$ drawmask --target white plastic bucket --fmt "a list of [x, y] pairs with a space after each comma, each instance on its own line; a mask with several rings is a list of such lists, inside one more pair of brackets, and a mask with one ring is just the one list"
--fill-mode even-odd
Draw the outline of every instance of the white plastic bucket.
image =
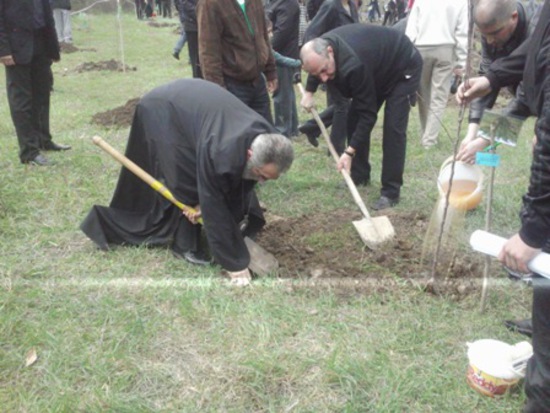
[[522, 378], [524, 377], [524, 370], [526, 362], [532, 355], [532, 347], [530, 343], [526, 342], [521, 342], [513, 346], [497, 340], [488, 339], [484, 339], [471, 343], [467, 343], [469, 363], [467, 373], [467, 380], [469, 385], [474, 389], [482, 394], [492, 397], [504, 394]]
[[[456, 160], [454, 169], [453, 180], [449, 197], [449, 204], [459, 210], [471, 210], [478, 206], [482, 199], [483, 181], [483, 173], [480, 167], [476, 165], [472, 165]], [[440, 169], [439, 175], [437, 180], [438, 188], [441, 197], [446, 197], [448, 190], [453, 158], [451, 157], [444, 161]]]

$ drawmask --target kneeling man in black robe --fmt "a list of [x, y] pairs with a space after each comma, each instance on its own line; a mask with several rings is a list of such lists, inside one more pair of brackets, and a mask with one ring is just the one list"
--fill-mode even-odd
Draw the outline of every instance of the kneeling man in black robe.
[[230, 273], [233, 278], [251, 278], [248, 270], [250, 256], [244, 241], [244, 236], [253, 236], [266, 224], [254, 190], [255, 183], [277, 178], [289, 169], [293, 160], [293, 146], [286, 137], [279, 135], [272, 125], [230, 93], [216, 84], [198, 79], [181, 79], [157, 88], [145, 95], [136, 107], [125, 155], [166, 186], [181, 203], [197, 208], [198, 214], [184, 216], [178, 208], [160, 195], [126, 168], [122, 168], [115, 192], [109, 207], [95, 205], [81, 225], [81, 229], [102, 249], [108, 249], [110, 244], [148, 245], [170, 245], [175, 254], [193, 263], [207, 263], [201, 256], [200, 237], [201, 225], [196, 224], [198, 217], [202, 216], [209, 248], [214, 260]]

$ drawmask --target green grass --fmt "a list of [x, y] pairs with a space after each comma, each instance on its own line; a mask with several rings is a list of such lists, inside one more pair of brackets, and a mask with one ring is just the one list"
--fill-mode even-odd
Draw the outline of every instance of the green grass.
[[[52, 97], [52, 131], [57, 142], [72, 144], [71, 152], [50, 155], [58, 164], [49, 168], [25, 167], [18, 162], [17, 144], [5, 97], [5, 86], [1, 84], [0, 127], [2, 177], [0, 187], [0, 410], [7, 412], [511, 412], [519, 411], [524, 398], [521, 388], [496, 401], [479, 395], [466, 386], [466, 342], [491, 337], [515, 344], [523, 338], [502, 328], [503, 319], [529, 316], [530, 290], [498, 278], [502, 274], [495, 264], [487, 311], [479, 313], [479, 295], [457, 302], [400, 286], [379, 293], [350, 284], [335, 285], [307, 280], [307, 274], [298, 280], [261, 279], [245, 290], [230, 289], [217, 268], [199, 269], [174, 258], [166, 249], [117, 248], [107, 253], [98, 251], [77, 228], [93, 204], [108, 204], [118, 176], [119, 166], [91, 143], [90, 138], [97, 133], [123, 151], [129, 130], [107, 130], [89, 123], [93, 114], [117, 107], [167, 81], [191, 75], [185, 58], [176, 62], [171, 56], [176, 27], [153, 28], [129, 14], [123, 16], [124, 61], [138, 70], [125, 73], [98, 72], [76, 73], [73, 69], [82, 62], [121, 59], [117, 16], [88, 14], [73, 19], [75, 46], [94, 50], [62, 55], [62, 61], [54, 65], [55, 91]], [[302, 138], [296, 142], [296, 161], [288, 175], [261, 188], [260, 197], [274, 214], [296, 218], [312, 211], [329, 214], [336, 209], [357, 208], [336, 186], [340, 179], [324, 149], [314, 149]], [[416, 110], [411, 115], [405, 184], [398, 212], [416, 211], [429, 215], [437, 198], [436, 181], [440, 164], [451, 154], [453, 137], [442, 136], [440, 146], [427, 152], [419, 144]], [[527, 185], [532, 124], [530, 120], [516, 149], [501, 148], [503, 166], [498, 169], [495, 185], [494, 228], [501, 235], [511, 235], [517, 228], [520, 197]], [[381, 129], [377, 126], [373, 139], [373, 185], [367, 201], [374, 200], [378, 191]], [[459, 240], [464, 243], [472, 229], [483, 227], [484, 207], [469, 213]], [[345, 226], [339, 234], [315, 234], [312, 240], [320, 249], [355, 233]], [[457, 133], [457, 109], [450, 106], [443, 121], [452, 135]], [[25, 355], [33, 347], [39, 356], [37, 363], [25, 368]], [[380, 265], [366, 261], [365, 272]]]

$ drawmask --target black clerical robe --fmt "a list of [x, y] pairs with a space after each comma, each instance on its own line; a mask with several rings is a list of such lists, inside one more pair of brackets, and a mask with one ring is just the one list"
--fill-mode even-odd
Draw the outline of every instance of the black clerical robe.
[[[230, 93], [216, 84], [199, 79], [181, 79], [155, 89], [142, 98], [136, 108], [125, 155], [164, 184], [178, 200], [190, 206], [200, 204], [209, 247], [215, 261], [230, 272], [247, 268], [251, 260], [238, 224], [245, 216], [249, 216], [249, 233], [257, 232], [265, 223], [254, 189], [255, 181], [242, 179], [247, 159], [247, 152], [256, 136], [263, 133], [276, 133], [274, 127]], [[198, 226], [191, 225], [178, 208], [167, 201], [124, 167], [109, 207], [94, 206], [80, 227], [101, 249], [108, 249], [109, 244], [154, 245], [171, 245], [174, 250], [194, 250]]]

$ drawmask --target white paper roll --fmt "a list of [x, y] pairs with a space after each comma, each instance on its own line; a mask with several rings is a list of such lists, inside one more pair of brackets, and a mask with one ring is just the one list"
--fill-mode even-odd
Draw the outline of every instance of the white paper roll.
[[[475, 230], [470, 237], [470, 244], [474, 250], [495, 257], [497, 257], [507, 239], [481, 230]], [[550, 254], [540, 252], [537, 256], [536, 256], [527, 264], [529, 269], [533, 272], [550, 279]]]

